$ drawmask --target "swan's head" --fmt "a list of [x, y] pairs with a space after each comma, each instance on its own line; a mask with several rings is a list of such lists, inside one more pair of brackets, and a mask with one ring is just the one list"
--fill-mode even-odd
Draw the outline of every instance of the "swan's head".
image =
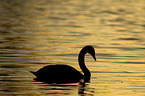
[[96, 61], [95, 51], [93, 47], [89, 45], [85, 46], [83, 49], [87, 52], [85, 53], [89, 53], [94, 59]]

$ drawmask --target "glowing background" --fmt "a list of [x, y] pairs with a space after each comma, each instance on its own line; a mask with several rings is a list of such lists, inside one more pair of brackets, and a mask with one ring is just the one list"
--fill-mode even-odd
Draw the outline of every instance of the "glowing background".
[[9, 0], [0, 0], [0, 95], [4, 96], [9, 95], [21, 96], [20, 95], [32, 96], [61, 95], [70, 95], [77, 96], [78, 86], [51, 86], [38, 82], [33, 82], [34, 76], [28, 71], [35, 71], [44, 66], [48, 64], [54, 64], [58, 63], [63, 64], [68, 64], [80, 70], [77, 61], [77, 57], [79, 52], [83, 46], [88, 45], [92, 45], [95, 47], [98, 60], [97, 62], [94, 62], [90, 55], [86, 55], [86, 65], [91, 70], [92, 76], [91, 83], [87, 86], [85, 91], [86, 95], [105, 96], [145, 96], [145, 58], [145, 38], [145, 0], [76, 0]]

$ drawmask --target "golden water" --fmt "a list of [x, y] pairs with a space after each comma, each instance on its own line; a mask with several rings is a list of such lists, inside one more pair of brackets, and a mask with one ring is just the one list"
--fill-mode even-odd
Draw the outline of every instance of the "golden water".
[[[48, 95], [55, 96], [81, 96], [85, 95], [90, 96], [145, 96], [145, 34], [145, 0], [73, 0], [5, 0], [0, 0], [0, 70], [0, 96], [44, 96]], [[53, 64], [67, 64], [72, 66], [81, 71], [79, 68], [77, 61], [77, 57], [79, 52], [84, 45], [91, 45], [95, 47], [97, 58], [97, 62], [93, 61], [92, 57], [88, 55], [86, 57], [86, 65], [90, 70], [92, 74], [91, 81], [84, 89], [84, 94], [78, 94], [79, 89], [80, 90], [78, 85], [73, 85], [69, 86], [65, 85], [54, 86], [50, 85], [40, 82], [34, 82], [34, 76], [28, 71], [35, 71], [42, 67], [46, 65]]]

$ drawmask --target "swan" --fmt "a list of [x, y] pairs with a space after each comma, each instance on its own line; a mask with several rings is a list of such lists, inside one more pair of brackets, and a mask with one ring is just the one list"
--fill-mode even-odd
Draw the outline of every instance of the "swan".
[[45, 66], [37, 71], [35, 72], [31, 71], [31, 73], [32, 73], [38, 78], [35, 78], [36, 81], [40, 81], [48, 83], [54, 83], [58, 84], [67, 83], [76, 83], [83, 79], [84, 82], [90, 82], [91, 73], [90, 72], [86, 66], [85, 63], [85, 54], [88, 53], [93, 57], [96, 62], [95, 52], [94, 48], [92, 46], [88, 45], [84, 47], [83, 47], [78, 56], [78, 59], [79, 65], [84, 74], [82, 74], [74, 68], [68, 65], [62, 65], [58, 64]]

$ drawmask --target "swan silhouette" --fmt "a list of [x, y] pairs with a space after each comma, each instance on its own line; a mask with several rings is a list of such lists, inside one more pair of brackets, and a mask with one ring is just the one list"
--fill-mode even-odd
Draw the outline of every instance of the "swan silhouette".
[[82, 74], [74, 68], [68, 65], [58, 65], [60, 64], [53, 65], [49, 65], [42, 68], [35, 72], [30, 71], [32, 72], [30, 73], [32, 73], [38, 78], [35, 78], [36, 81], [40, 81], [48, 83], [55, 83], [59, 84], [62, 83], [60, 84], [65, 83], [76, 83], [83, 79], [84, 82], [89, 82], [90, 80], [91, 74], [87, 67], [86, 68], [84, 60], [85, 58], [85, 54], [88, 53], [93, 57], [96, 62], [95, 51], [93, 47], [88, 45], [89, 46], [85, 46], [84, 49], [83, 47], [79, 54], [78, 59], [79, 65], [84, 74]]

